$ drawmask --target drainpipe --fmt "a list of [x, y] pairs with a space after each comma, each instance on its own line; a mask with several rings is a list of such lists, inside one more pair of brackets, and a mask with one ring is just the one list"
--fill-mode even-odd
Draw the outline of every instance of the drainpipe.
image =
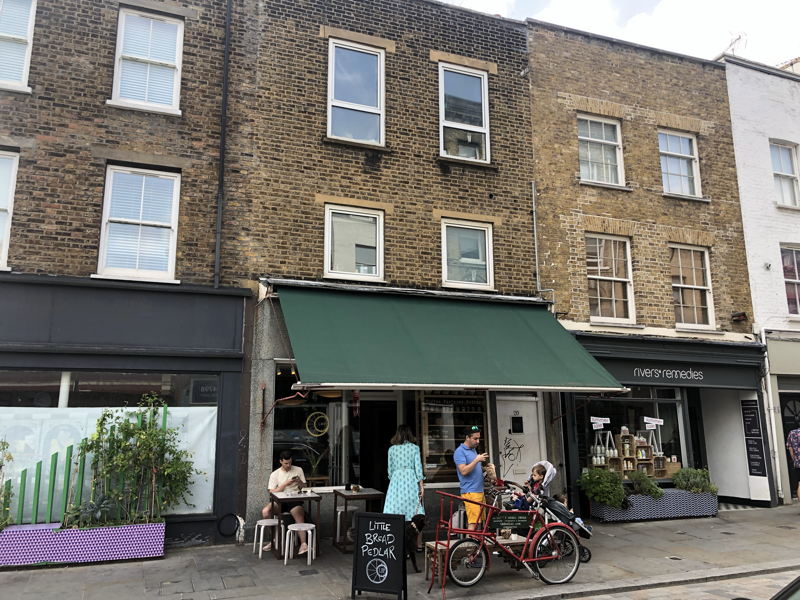
[[232, 9], [232, 0], [227, 0], [226, 7], [223, 67], [222, 93], [220, 115], [220, 131], [217, 199], [215, 253], [214, 270], [214, 288], [218, 288], [220, 284], [222, 223], [225, 192], [225, 179], [227, 124], [228, 94], [229, 82], [229, 68], [231, 37]]
[[[778, 448], [783, 447], [778, 443], [777, 434], [777, 429], [775, 421], [776, 410], [771, 387], [771, 377], [768, 353], [765, 350], [764, 363], [765, 365], [764, 376], [767, 404], [767, 412], [769, 416], [768, 423], [770, 430], [772, 462], [773, 462], [773, 471], [776, 484], [776, 490], [777, 496], [783, 500], [782, 477], [778, 457]], [[761, 326], [760, 333], [761, 344], [766, 348], [767, 346], [766, 339], [765, 328]]]
[[541, 289], [539, 262], [538, 233], [537, 225], [536, 186], [535, 181], [531, 181], [532, 214], [533, 236], [534, 245], [535, 269], [534, 273], [536, 289], [536, 293], [541, 296], [543, 292], [550, 292], [552, 296], [552, 306], [551, 310], [555, 312], [555, 289]]

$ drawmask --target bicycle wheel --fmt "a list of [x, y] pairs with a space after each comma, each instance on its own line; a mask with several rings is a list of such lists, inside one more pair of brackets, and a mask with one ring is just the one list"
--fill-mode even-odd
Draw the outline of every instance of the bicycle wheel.
[[534, 558], [548, 557], [543, 560], [534, 562], [541, 580], [548, 584], [559, 584], [568, 582], [574, 577], [580, 564], [579, 544], [574, 532], [562, 525], [553, 525], [540, 535], [536, 543], [534, 551]]
[[451, 546], [447, 567], [448, 574], [451, 580], [456, 584], [463, 587], [469, 587], [477, 583], [483, 577], [488, 565], [488, 553], [485, 546], [475, 539], [466, 538], [457, 542]]

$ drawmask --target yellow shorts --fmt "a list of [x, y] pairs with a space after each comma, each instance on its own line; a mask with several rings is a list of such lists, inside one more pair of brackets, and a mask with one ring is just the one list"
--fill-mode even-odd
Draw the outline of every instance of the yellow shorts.
[[[475, 524], [483, 521], [483, 514], [484, 510], [482, 506], [468, 502], [464, 502], [467, 518], [469, 524]], [[484, 503], [484, 493], [469, 492], [469, 493], [460, 494], [463, 499]]]

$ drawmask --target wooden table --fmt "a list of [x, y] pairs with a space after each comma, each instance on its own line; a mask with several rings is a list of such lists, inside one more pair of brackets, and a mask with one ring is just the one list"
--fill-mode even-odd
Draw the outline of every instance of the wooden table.
[[349, 490], [338, 489], [334, 490], [333, 525], [334, 536], [333, 545], [343, 552], [348, 553], [354, 551], [348, 547], [353, 542], [348, 542], [346, 532], [351, 523], [348, 523], [341, 540], [336, 540], [336, 525], [338, 502], [340, 498], [343, 500], [343, 509], [346, 519], [347, 513], [347, 506], [349, 502], [358, 501], [382, 500], [385, 496], [384, 493], [372, 488], [363, 488], [357, 492]]
[[[302, 502], [307, 515], [311, 515], [311, 502], [316, 503], [316, 519], [314, 522], [316, 526], [314, 534], [315, 547], [316, 555], [319, 556], [320, 552], [319, 536], [321, 527], [320, 508], [321, 496], [313, 492], [302, 493], [285, 492], [270, 492], [270, 500], [278, 505], [277, 518], [280, 520], [282, 512], [282, 503], [295, 502]], [[273, 541], [273, 549], [276, 547]], [[282, 545], [285, 540], [281, 540]], [[278, 556], [279, 559], [283, 557]]]

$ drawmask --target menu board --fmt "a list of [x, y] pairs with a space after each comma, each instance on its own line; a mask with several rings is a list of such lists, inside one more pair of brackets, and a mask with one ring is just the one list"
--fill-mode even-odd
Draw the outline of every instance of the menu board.
[[403, 515], [396, 515], [379, 513], [357, 512], [356, 517], [351, 598], [355, 597], [356, 592], [369, 591], [396, 595], [398, 599], [402, 596], [407, 598], [407, 580], [404, 541], [405, 520]]
[[741, 407], [749, 474], [749, 475], [767, 477], [764, 447], [762, 437], [762, 429], [760, 421], [760, 411], [757, 399], [741, 400]]

